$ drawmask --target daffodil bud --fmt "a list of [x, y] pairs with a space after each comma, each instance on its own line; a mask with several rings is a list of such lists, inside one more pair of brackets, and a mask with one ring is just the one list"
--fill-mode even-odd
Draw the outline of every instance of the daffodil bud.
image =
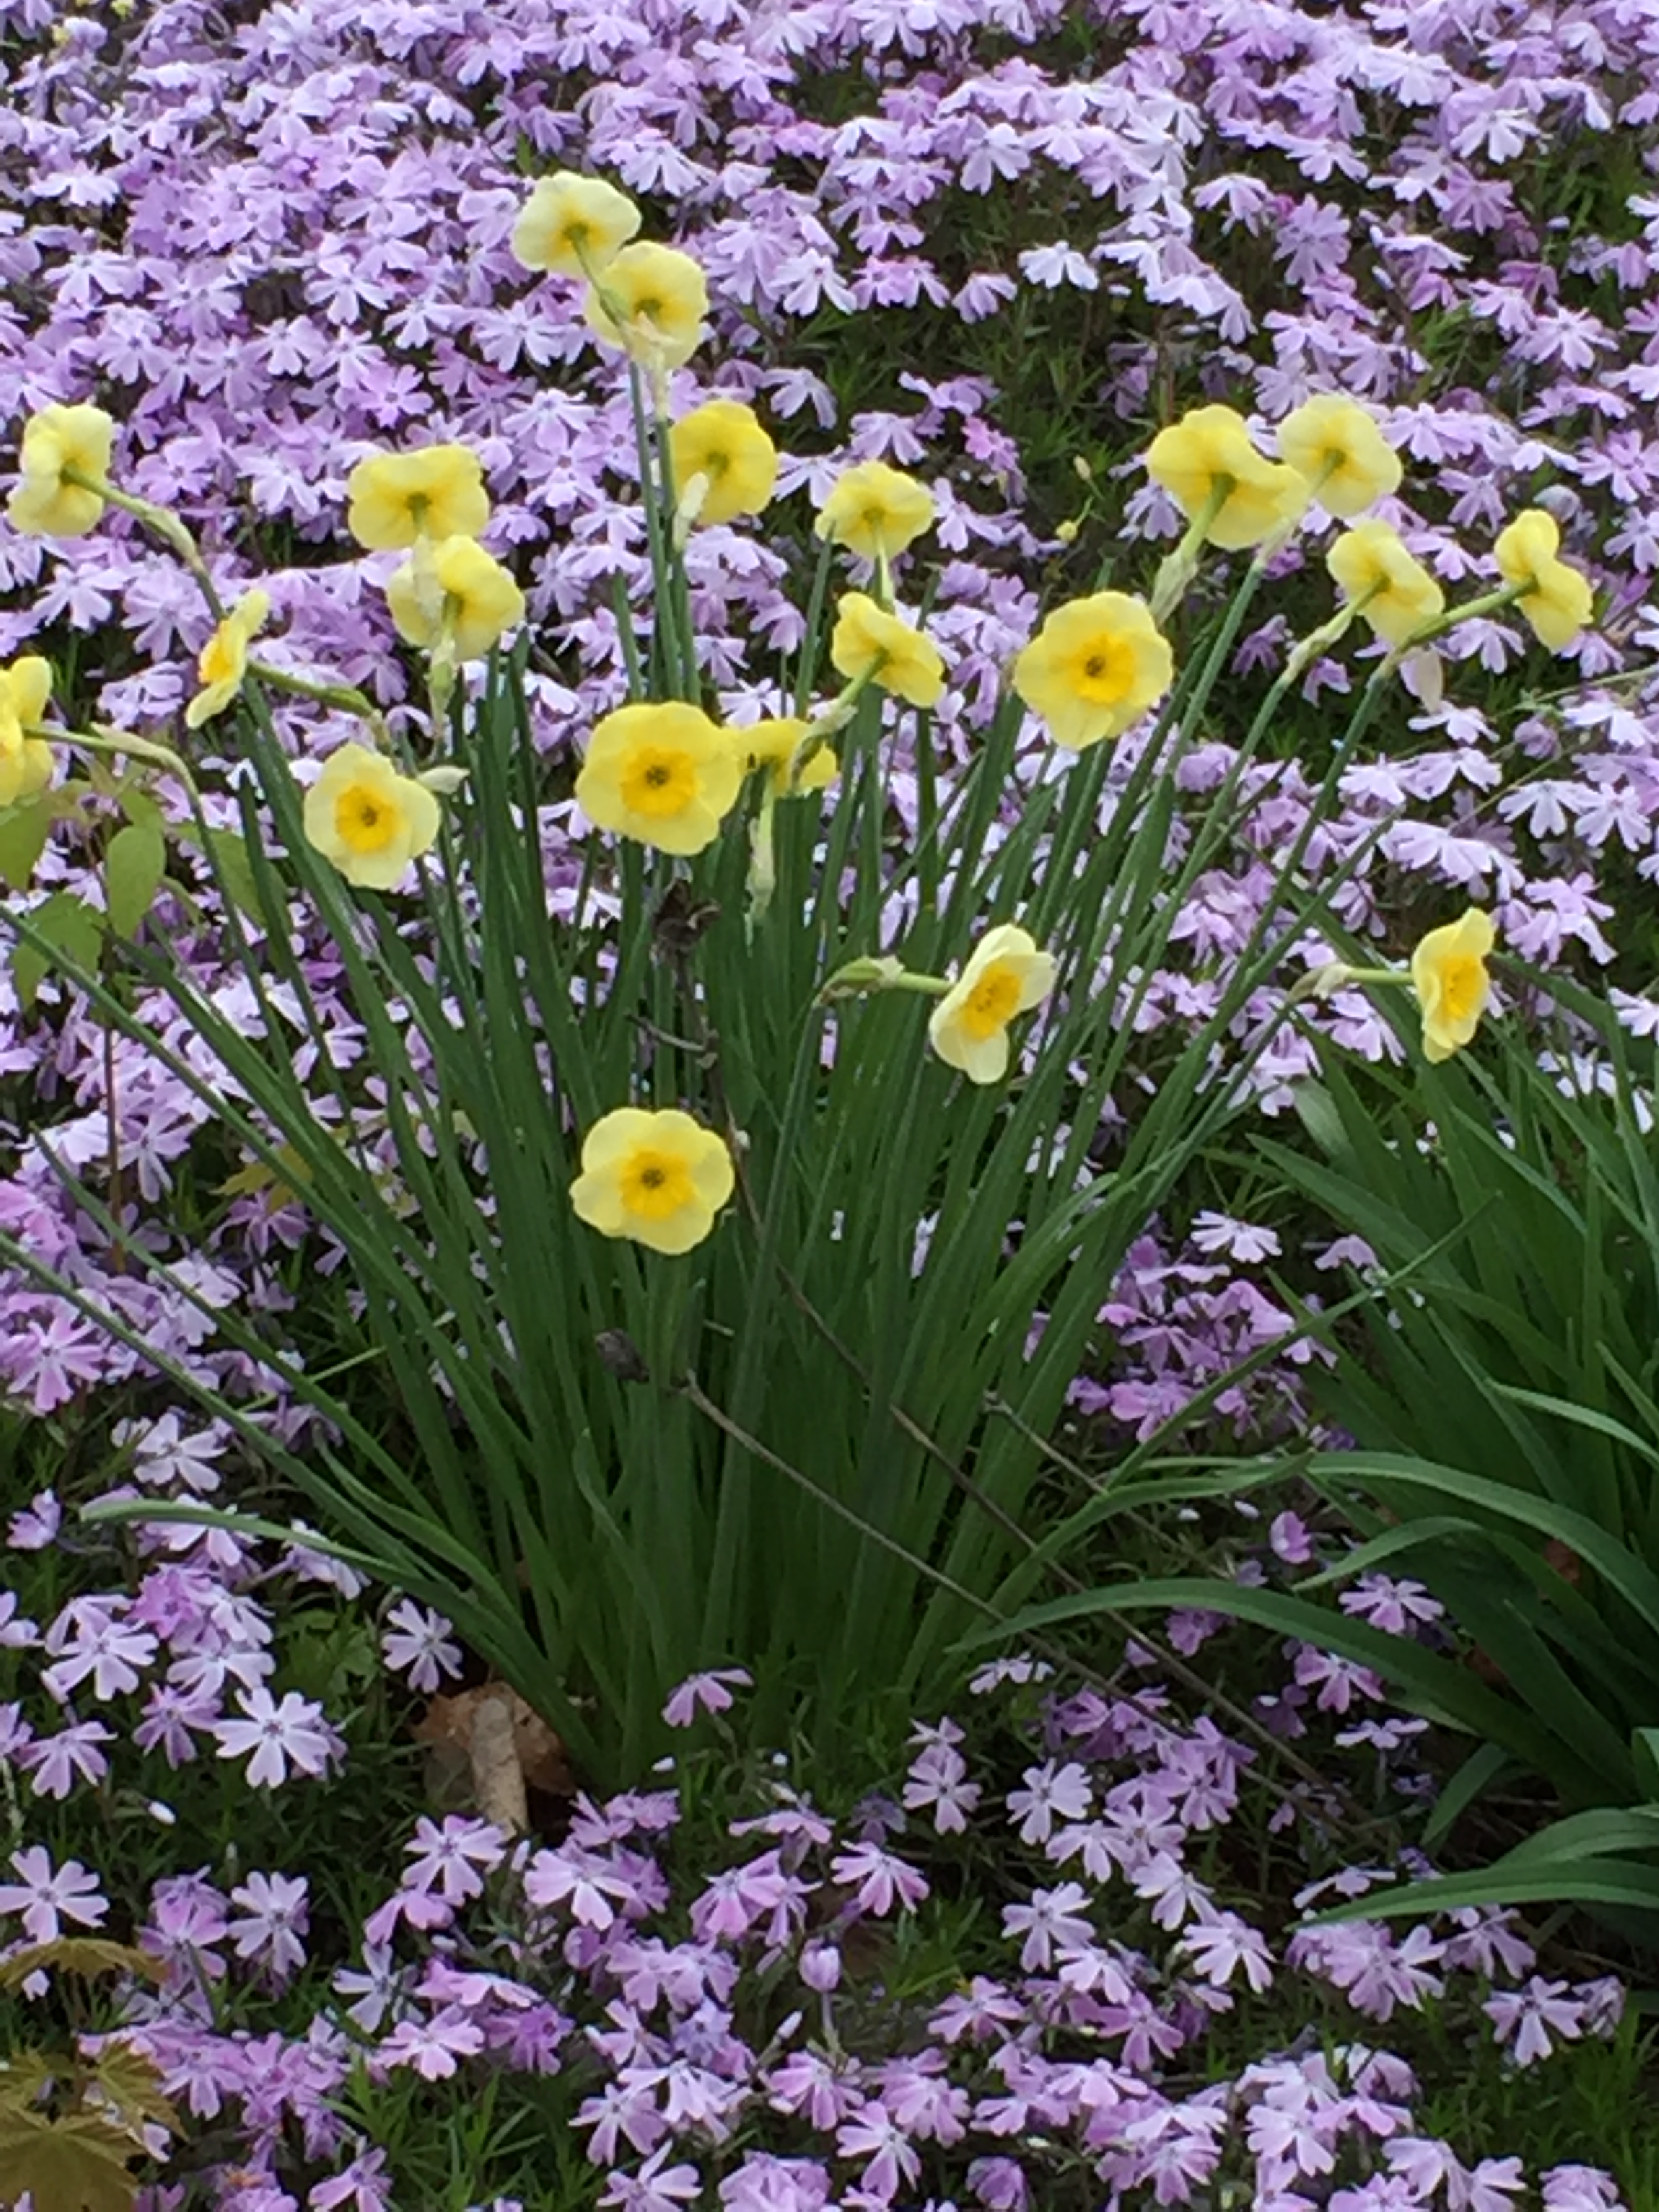
[[423, 787], [441, 798], [451, 798], [462, 789], [469, 779], [470, 770], [461, 766], [452, 764], [440, 764], [421, 772], [415, 780]]

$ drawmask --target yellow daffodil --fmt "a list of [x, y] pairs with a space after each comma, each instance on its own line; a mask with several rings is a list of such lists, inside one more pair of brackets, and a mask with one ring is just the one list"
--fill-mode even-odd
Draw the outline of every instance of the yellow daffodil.
[[1255, 447], [1243, 418], [1231, 408], [1212, 404], [1194, 410], [1157, 434], [1146, 455], [1147, 473], [1172, 496], [1189, 521], [1208, 513], [1206, 541], [1226, 550], [1254, 546], [1301, 514], [1308, 496], [1307, 482], [1295, 468], [1266, 460]]
[[674, 482], [681, 497], [696, 477], [704, 478], [704, 487], [695, 519], [706, 523], [723, 523], [739, 514], [758, 515], [772, 496], [779, 464], [776, 447], [750, 406], [730, 399], [714, 399], [699, 407], [670, 427], [669, 443]]
[[1547, 510], [1535, 508], [1524, 511], [1501, 532], [1494, 544], [1494, 557], [1506, 583], [1528, 586], [1516, 604], [1540, 641], [1553, 651], [1560, 651], [1571, 643], [1590, 619], [1593, 592], [1587, 578], [1556, 556], [1559, 543], [1559, 527]]
[[33, 798], [51, 781], [52, 750], [45, 740], [27, 736], [27, 727], [40, 724], [51, 691], [51, 668], [45, 659], [31, 654], [0, 669], [0, 807], [9, 807]]
[[437, 799], [421, 782], [402, 775], [382, 756], [356, 743], [347, 743], [331, 755], [305, 796], [303, 812], [305, 833], [313, 846], [356, 885], [382, 890], [395, 888], [413, 859], [428, 851], [437, 837], [441, 817]]
[[571, 1201], [579, 1218], [605, 1236], [629, 1238], [664, 1255], [680, 1255], [706, 1239], [736, 1185], [732, 1160], [726, 1140], [681, 1110], [623, 1108], [606, 1115], [589, 1131], [582, 1145], [581, 1171], [571, 1187]]
[[21, 446], [21, 481], [9, 495], [7, 512], [13, 525], [24, 534], [67, 538], [84, 534], [96, 524], [106, 503], [100, 493], [65, 481], [66, 470], [101, 481], [107, 479], [116, 427], [110, 415], [94, 404], [51, 404], [42, 409], [26, 423]]
[[792, 760], [808, 733], [809, 722], [800, 718], [778, 718], [744, 726], [731, 734], [745, 750], [747, 770], [768, 769], [769, 791], [776, 798], [823, 789], [834, 781], [839, 771], [836, 754], [829, 744], [821, 744], [802, 768], [798, 783], [788, 781]]
[[1431, 931], [1416, 947], [1411, 958], [1411, 979], [1421, 1007], [1425, 1054], [1432, 1063], [1444, 1060], [1471, 1041], [1490, 995], [1490, 981], [1485, 963], [1495, 943], [1495, 931], [1489, 915], [1470, 908], [1458, 921]]
[[1376, 634], [1391, 645], [1402, 646], [1416, 631], [1443, 612], [1444, 593], [1427, 569], [1411, 555], [1391, 525], [1376, 519], [1359, 522], [1337, 537], [1326, 555], [1326, 566], [1347, 602], [1359, 602], [1359, 612]]
[[737, 802], [744, 771], [742, 734], [727, 733], [691, 704], [669, 702], [629, 704], [601, 719], [592, 732], [574, 790], [579, 805], [593, 824], [675, 854], [695, 855], [714, 842], [722, 820]]
[[193, 731], [222, 711], [236, 696], [245, 676], [251, 641], [268, 620], [271, 604], [264, 591], [256, 588], [246, 592], [218, 625], [198, 657], [198, 673], [202, 687], [185, 710], [185, 726]]
[[509, 247], [526, 269], [579, 277], [604, 269], [641, 228], [640, 210], [625, 194], [605, 180], [559, 171], [538, 180], [513, 231]]
[[848, 680], [865, 679], [920, 708], [931, 708], [944, 689], [944, 664], [939, 651], [925, 635], [879, 606], [866, 593], [850, 592], [842, 597], [830, 641], [830, 656], [834, 667]]
[[1340, 394], [1321, 394], [1308, 400], [1277, 425], [1277, 441], [1281, 458], [1305, 480], [1311, 495], [1331, 515], [1350, 519], [1399, 489], [1403, 472], [1401, 460], [1367, 410]]
[[590, 285], [584, 313], [590, 328], [605, 343], [619, 347], [641, 363], [672, 369], [686, 362], [702, 339], [708, 306], [707, 281], [702, 269], [691, 257], [676, 249], [651, 242], [637, 242], [623, 246], [604, 269], [597, 285]]
[[917, 479], [880, 461], [872, 460], [851, 465], [836, 480], [814, 523], [815, 534], [868, 559], [895, 558], [933, 525], [936, 507], [931, 489]]
[[426, 649], [439, 641], [446, 616], [452, 622], [456, 659], [462, 663], [483, 658], [508, 629], [524, 619], [524, 596], [509, 572], [471, 538], [455, 535], [431, 547], [424, 576], [416, 560], [404, 564], [386, 580], [386, 597], [397, 629], [406, 641]]
[[1013, 686], [1024, 703], [1044, 720], [1058, 744], [1079, 750], [1125, 731], [1163, 696], [1170, 684], [1174, 666], [1171, 651], [1143, 601], [1109, 590], [1055, 609], [1014, 661]]
[[469, 448], [457, 443], [437, 443], [403, 454], [377, 454], [357, 463], [348, 477], [348, 528], [361, 546], [371, 550], [409, 548], [423, 538], [434, 541], [478, 535], [489, 522], [489, 505], [479, 459]]
[[929, 1023], [929, 1040], [940, 1057], [978, 1084], [997, 1083], [1006, 1074], [1010, 1055], [1008, 1025], [1016, 1016], [1041, 1004], [1053, 989], [1056, 963], [1025, 931], [1011, 925], [999, 925], [985, 933], [955, 984], [933, 1009]]

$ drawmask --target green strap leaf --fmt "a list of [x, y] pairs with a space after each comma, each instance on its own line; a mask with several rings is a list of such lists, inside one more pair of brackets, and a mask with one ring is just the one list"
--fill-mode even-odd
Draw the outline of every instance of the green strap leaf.
[[151, 909], [165, 870], [167, 854], [166, 841], [160, 829], [147, 823], [130, 823], [114, 834], [106, 854], [105, 866], [108, 915], [111, 927], [123, 939], [131, 939]]
[[23, 922], [12, 960], [13, 980], [21, 1005], [27, 1009], [33, 1006], [40, 982], [62, 957], [83, 969], [95, 969], [103, 938], [104, 917], [85, 902], [70, 892], [57, 892], [43, 902]]

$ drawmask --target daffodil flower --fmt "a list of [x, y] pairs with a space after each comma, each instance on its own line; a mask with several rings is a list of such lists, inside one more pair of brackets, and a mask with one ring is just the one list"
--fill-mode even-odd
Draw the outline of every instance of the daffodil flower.
[[384, 890], [395, 888], [412, 860], [429, 850], [438, 834], [441, 814], [436, 797], [417, 780], [401, 775], [383, 756], [352, 742], [332, 753], [306, 794], [303, 809], [304, 832], [312, 845], [355, 885]]
[[878, 460], [850, 465], [836, 481], [814, 523], [815, 535], [872, 561], [892, 561], [933, 525], [936, 504], [931, 490], [917, 479]]
[[574, 1209], [580, 1219], [605, 1237], [631, 1239], [667, 1256], [683, 1255], [706, 1238], [736, 1185], [730, 1150], [723, 1139], [681, 1110], [623, 1108], [606, 1115], [589, 1131], [582, 1145], [581, 1170], [569, 1190]]
[[1015, 1017], [1040, 1005], [1054, 988], [1056, 963], [1025, 931], [1012, 925], [1000, 925], [986, 932], [954, 985], [948, 987], [929, 1018], [929, 1039], [937, 1054], [979, 1085], [998, 1082], [1006, 1075], [1010, 1056], [1008, 1026]]
[[27, 736], [27, 729], [40, 723], [50, 696], [52, 679], [50, 665], [40, 656], [29, 655], [0, 669], [0, 807], [11, 807], [33, 797], [51, 781], [52, 749], [45, 740]]
[[406, 641], [425, 649], [439, 645], [447, 623], [456, 662], [481, 659], [525, 616], [525, 598], [510, 573], [470, 537], [454, 535], [431, 547], [425, 563], [412, 560], [397, 569], [386, 581], [386, 599], [397, 629]]
[[605, 268], [641, 228], [640, 210], [626, 195], [606, 181], [560, 171], [538, 180], [510, 236], [510, 250], [526, 269], [573, 276], [592, 276]]
[[1519, 515], [1499, 534], [1493, 549], [1497, 564], [1507, 584], [1524, 586], [1517, 600], [1519, 610], [1541, 642], [1555, 652], [1571, 644], [1589, 620], [1593, 601], [1592, 587], [1581, 573], [1559, 559], [1559, 528], [1554, 518], [1545, 509], [1534, 507]]
[[684, 365], [702, 341], [708, 304], [706, 276], [701, 266], [690, 256], [676, 249], [646, 240], [623, 246], [590, 286], [583, 310], [587, 325], [604, 343], [618, 348], [650, 369], [664, 371]]
[[1326, 556], [1326, 567], [1345, 597], [1377, 635], [1394, 647], [1403, 646], [1417, 630], [1437, 618], [1444, 609], [1444, 595], [1437, 581], [1407, 550], [1392, 526], [1374, 518], [1359, 522], [1337, 537]]
[[403, 454], [375, 454], [356, 464], [348, 479], [348, 528], [359, 544], [369, 550], [408, 548], [423, 539], [437, 542], [456, 537], [477, 538], [488, 523], [490, 507], [479, 459], [466, 446], [441, 442]]
[[744, 772], [742, 736], [722, 730], [694, 706], [678, 702], [632, 704], [616, 710], [595, 725], [575, 786], [576, 802], [594, 825], [676, 854], [690, 855], [704, 850], [718, 836], [721, 822], [736, 804]]
[[185, 708], [185, 726], [194, 731], [228, 706], [240, 690], [246, 672], [250, 643], [268, 619], [271, 606], [268, 594], [256, 587], [244, 594], [216, 628], [198, 657], [198, 673], [202, 688]]
[[714, 399], [672, 424], [667, 436], [674, 481], [681, 498], [699, 477], [705, 483], [691, 520], [713, 524], [726, 522], [738, 515], [758, 515], [772, 497], [779, 460], [775, 446], [750, 407], [732, 399]]
[[1077, 751], [1124, 732], [1169, 690], [1173, 672], [1173, 653], [1144, 602], [1122, 593], [1105, 591], [1053, 611], [1013, 663], [1012, 683], [1019, 696], [1048, 726], [1057, 744]]
[[1281, 458], [1305, 480], [1310, 494], [1330, 514], [1349, 520], [1399, 489], [1403, 471], [1400, 458], [1385, 440], [1373, 416], [1357, 403], [1339, 394], [1321, 394], [1309, 399], [1277, 425], [1276, 439]]
[[1255, 546], [1300, 516], [1308, 498], [1308, 483], [1295, 468], [1267, 461], [1255, 447], [1242, 416], [1225, 405], [1212, 404], [1195, 409], [1158, 434], [1148, 449], [1146, 465], [1151, 478], [1166, 490], [1206, 541], [1226, 550]]
[[106, 502], [102, 493], [75, 477], [104, 482], [110, 469], [115, 428], [112, 416], [94, 404], [52, 404], [40, 410], [25, 425], [20, 452], [21, 481], [9, 496], [7, 513], [15, 527], [24, 533], [66, 539], [87, 533], [100, 518]]
[[830, 660], [837, 672], [853, 682], [870, 682], [920, 708], [931, 708], [939, 699], [944, 686], [944, 662], [936, 647], [921, 633], [877, 605], [866, 593], [851, 592], [842, 598], [830, 641]]
[[1412, 955], [1409, 975], [1421, 1007], [1425, 1055], [1431, 1062], [1443, 1061], [1471, 1041], [1490, 997], [1490, 981], [1485, 963], [1495, 944], [1495, 929], [1488, 914], [1470, 908], [1458, 921], [1432, 930], [1420, 941]]

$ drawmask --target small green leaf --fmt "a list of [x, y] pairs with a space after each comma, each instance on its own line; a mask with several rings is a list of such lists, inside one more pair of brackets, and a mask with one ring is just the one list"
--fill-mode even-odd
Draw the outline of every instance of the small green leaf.
[[54, 963], [54, 956], [65, 955], [84, 969], [95, 969], [102, 940], [105, 918], [73, 893], [59, 892], [52, 895], [28, 917], [28, 926], [41, 943], [18, 942], [13, 955], [13, 977], [20, 1002], [26, 1009], [33, 1006], [40, 984]]
[[161, 834], [165, 831], [165, 821], [159, 804], [149, 791], [137, 783], [129, 782], [119, 787], [116, 795], [128, 822], [137, 828]]
[[106, 880], [110, 925], [124, 939], [132, 939], [153, 905], [166, 866], [166, 841], [159, 828], [130, 823], [112, 837], [106, 856]]
[[265, 921], [245, 840], [238, 832], [221, 828], [208, 832], [209, 854], [219, 887], [244, 915], [262, 925]]
[[49, 835], [53, 817], [52, 805], [37, 800], [30, 805], [11, 808], [0, 814], [0, 876], [13, 892], [21, 892], [28, 887], [35, 866]]

